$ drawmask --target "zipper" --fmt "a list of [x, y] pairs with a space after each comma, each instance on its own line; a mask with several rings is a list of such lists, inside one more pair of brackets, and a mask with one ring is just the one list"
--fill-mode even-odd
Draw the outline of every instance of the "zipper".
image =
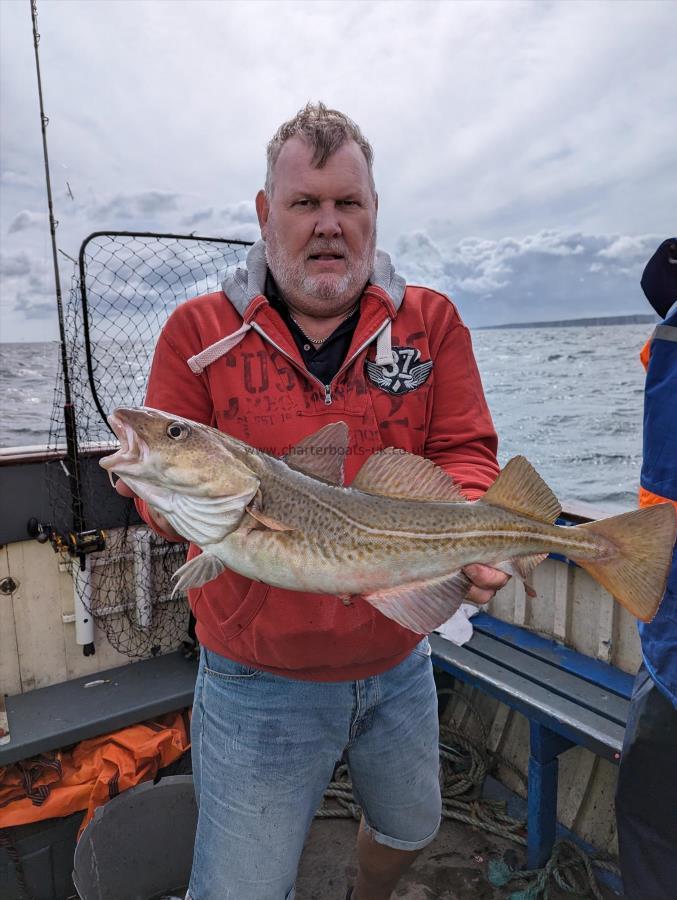
[[250, 322], [251, 328], [274, 347], [290, 362], [300, 371], [323, 388], [325, 405], [332, 405], [332, 387], [336, 380], [352, 363], [356, 358], [381, 332], [388, 324], [389, 319], [386, 319], [368, 339], [343, 363], [334, 377], [329, 384], [325, 384], [294, 359], [281, 347], [275, 341], [271, 339], [261, 327], [254, 322]]
[[386, 319], [377, 329], [352, 355], [349, 359], [345, 360], [332, 380], [332, 384], [347, 368], [355, 359], [383, 330], [387, 325], [390, 320]]
[[331, 401], [331, 385], [326, 385], [303, 366], [302, 366], [281, 347], [275, 341], [270, 338], [260, 326], [253, 322], [250, 323], [253, 330], [274, 347], [296, 368], [308, 377], [322, 388], [325, 396], [325, 403], [330, 405]]

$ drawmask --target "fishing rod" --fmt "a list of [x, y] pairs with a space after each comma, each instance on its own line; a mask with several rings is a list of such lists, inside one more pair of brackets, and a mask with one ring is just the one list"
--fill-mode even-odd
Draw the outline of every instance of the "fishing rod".
[[[68, 359], [56, 236], [57, 221], [54, 216], [54, 211], [47, 141], [47, 127], [50, 119], [45, 115], [39, 55], [40, 36], [37, 21], [37, 0], [30, 0], [31, 12], [45, 173], [59, 330], [61, 362], [64, 386], [64, 402], [63, 409], [67, 450], [66, 470], [70, 488], [73, 529], [65, 541], [49, 526], [45, 528], [34, 520], [29, 523], [29, 533], [43, 542], [49, 539], [57, 550], [65, 549], [78, 559], [80, 572], [86, 586], [91, 582], [87, 558], [88, 551], [103, 549], [103, 534], [98, 530], [86, 530], [82, 493], [75, 411], [71, 393], [71, 383]], [[79, 593], [76, 589], [76, 622], [77, 642], [82, 644], [84, 656], [94, 654], [92, 617], [84, 606], [80, 610], [78, 602]]]

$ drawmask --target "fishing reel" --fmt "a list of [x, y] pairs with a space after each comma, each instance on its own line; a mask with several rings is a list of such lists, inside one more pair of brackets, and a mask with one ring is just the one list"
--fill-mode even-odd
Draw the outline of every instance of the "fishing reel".
[[68, 552], [72, 555], [82, 556], [92, 552], [99, 552], [104, 550], [106, 545], [106, 533], [101, 529], [91, 529], [85, 531], [68, 533]]
[[50, 542], [54, 551], [58, 553], [66, 553], [73, 557], [78, 556], [82, 563], [85, 556], [90, 553], [104, 551], [106, 544], [106, 533], [101, 529], [91, 529], [78, 532], [70, 531], [64, 536], [57, 531], [52, 524], [41, 522], [33, 516], [27, 523], [27, 530], [30, 537], [35, 539], [40, 543]]
[[91, 612], [91, 603], [86, 599], [91, 591], [91, 582], [87, 561], [88, 553], [104, 551], [106, 544], [106, 533], [100, 529], [93, 529], [76, 532], [71, 530], [64, 536], [57, 531], [51, 523], [44, 523], [33, 517], [27, 524], [28, 535], [43, 544], [50, 542], [53, 550], [62, 555], [68, 554], [73, 560], [79, 561], [79, 569], [74, 565], [75, 590], [74, 595], [74, 612], [71, 621], [75, 622], [76, 642], [82, 646], [83, 655], [88, 656], [95, 654], [93, 618]]

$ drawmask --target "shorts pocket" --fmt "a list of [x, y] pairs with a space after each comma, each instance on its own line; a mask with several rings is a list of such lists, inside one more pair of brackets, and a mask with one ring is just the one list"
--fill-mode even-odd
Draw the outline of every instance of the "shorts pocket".
[[259, 581], [252, 581], [243, 599], [233, 613], [226, 619], [218, 624], [223, 641], [227, 642], [238, 636], [244, 629], [248, 627], [259, 612], [264, 604], [270, 590], [270, 586]]
[[414, 647], [412, 652], [425, 658], [429, 658], [432, 652], [428, 637], [426, 636]]
[[205, 661], [204, 670], [207, 675], [223, 680], [241, 681], [254, 678], [264, 673], [262, 671], [251, 666], [237, 662], [228, 658], [215, 653], [204, 647], [202, 647]]

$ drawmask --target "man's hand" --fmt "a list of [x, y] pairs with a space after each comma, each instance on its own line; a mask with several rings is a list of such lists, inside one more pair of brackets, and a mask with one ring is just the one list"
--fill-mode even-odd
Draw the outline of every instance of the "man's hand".
[[479, 604], [486, 604], [493, 598], [497, 591], [506, 584], [510, 576], [501, 570], [481, 564], [471, 564], [461, 569], [473, 584], [465, 597], [468, 601]]
[[[162, 514], [148, 505], [148, 513], [155, 524], [160, 530], [173, 539], [179, 541], [186, 541], [186, 538], [179, 534]], [[119, 477], [114, 486], [117, 493], [126, 498], [134, 498], [137, 496], [131, 488]]]

